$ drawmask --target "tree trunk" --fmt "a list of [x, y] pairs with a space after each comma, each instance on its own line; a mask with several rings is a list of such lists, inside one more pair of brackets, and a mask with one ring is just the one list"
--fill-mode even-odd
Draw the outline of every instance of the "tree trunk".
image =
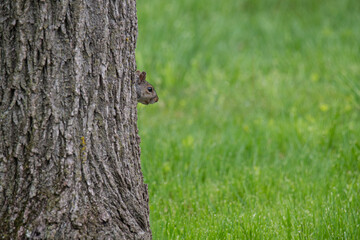
[[0, 239], [152, 239], [149, 224], [148, 193], [141, 174], [139, 140], [136, 123], [137, 119], [135, 82], [135, 50], [137, 33], [136, 0], [1, 0], [0, 7], [0, 164]]

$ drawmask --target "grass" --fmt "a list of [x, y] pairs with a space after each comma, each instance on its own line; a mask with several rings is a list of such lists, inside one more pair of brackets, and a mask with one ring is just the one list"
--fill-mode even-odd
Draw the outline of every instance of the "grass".
[[139, 35], [136, 53], [138, 68], [147, 71], [148, 80], [156, 87], [160, 100], [156, 105], [138, 107], [142, 154], [142, 165], [145, 181], [149, 186], [150, 202], [150, 221], [154, 239], [358, 239], [360, 233], [360, 2], [356, 0], [291, 0], [232, 0], [222, 1], [214, 0], [152, 1], [138, 0]]

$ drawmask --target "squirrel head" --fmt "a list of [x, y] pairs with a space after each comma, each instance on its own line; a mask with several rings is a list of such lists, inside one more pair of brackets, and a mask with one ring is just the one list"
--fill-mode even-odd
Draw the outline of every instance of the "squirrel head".
[[159, 99], [155, 90], [154, 87], [145, 80], [146, 78], [146, 72], [144, 72], [136, 71], [136, 85], [137, 101], [141, 103], [146, 105], [156, 103]]

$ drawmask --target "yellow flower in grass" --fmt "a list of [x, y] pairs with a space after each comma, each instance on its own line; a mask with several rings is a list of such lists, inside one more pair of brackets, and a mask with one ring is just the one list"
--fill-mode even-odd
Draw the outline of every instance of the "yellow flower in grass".
[[319, 105], [319, 109], [323, 112], [327, 112], [329, 109], [329, 105], [322, 103]]
[[312, 73], [311, 76], [311, 81], [316, 82], [320, 81], [319, 80], [319, 75], [316, 73]]
[[243, 128], [244, 132], [249, 132], [250, 130], [249, 126], [245, 124], [244, 126], [243, 124]]
[[187, 137], [182, 140], [182, 145], [186, 147], [193, 147], [194, 141], [194, 140], [193, 136], [189, 135]]

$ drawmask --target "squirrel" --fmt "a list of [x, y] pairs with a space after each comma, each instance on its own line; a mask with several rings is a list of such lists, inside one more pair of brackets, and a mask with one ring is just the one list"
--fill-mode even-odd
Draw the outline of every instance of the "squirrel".
[[157, 103], [159, 99], [155, 90], [153, 86], [146, 81], [146, 72], [144, 72], [136, 71], [135, 78], [136, 76], [136, 85], [137, 101], [145, 105]]

